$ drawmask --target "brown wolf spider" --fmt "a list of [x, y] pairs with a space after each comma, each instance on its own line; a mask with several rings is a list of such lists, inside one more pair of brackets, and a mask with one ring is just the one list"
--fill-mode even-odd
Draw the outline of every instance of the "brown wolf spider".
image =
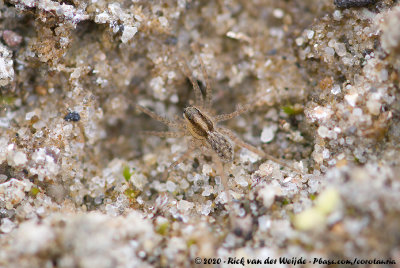
[[[214, 115], [211, 109], [211, 102], [212, 90], [208, 76], [203, 62], [200, 56], [198, 57], [205, 82], [206, 91], [204, 99], [200, 88], [193, 76], [188, 70], [188, 67], [184, 61], [183, 71], [193, 85], [195, 96], [195, 103], [185, 108], [183, 112], [183, 119], [179, 118], [173, 121], [159, 115], [140, 105], [136, 105], [137, 109], [171, 128], [177, 129], [177, 131], [144, 131], [144, 133], [161, 137], [175, 138], [187, 136], [191, 138], [188, 150], [175, 161], [164, 171], [163, 178], [165, 180], [169, 172], [180, 163], [187, 159], [194, 149], [199, 149], [206, 154], [211, 154], [215, 163], [217, 164], [217, 171], [220, 175], [226, 194], [228, 201], [228, 206], [231, 206], [231, 199], [228, 192], [227, 181], [223, 168], [223, 163], [227, 163], [233, 161], [234, 153], [234, 147], [232, 143], [249, 150], [264, 158], [268, 159], [292, 170], [299, 172], [298, 170], [275, 158], [266, 154], [262, 151], [240, 139], [230, 130], [224, 127], [216, 125], [217, 123], [234, 118], [248, 111], [255, 106], [257, 100], [243, 106], [239, 106], [234, 112], [228, 114]], [[232, 213], [230, 213], [232, 223], [233, 217]]]

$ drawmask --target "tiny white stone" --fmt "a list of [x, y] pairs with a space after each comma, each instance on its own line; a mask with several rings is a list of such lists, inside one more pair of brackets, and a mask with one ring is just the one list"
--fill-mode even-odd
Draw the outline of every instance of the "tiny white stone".
[[322, 153], [324, 159], [328, 159], [330, 157], [330, 153], [328, 149], [325, 148]]
[[242, 149], [239, 154], [240, 160], [243, 162], [249, 162], [254, 163], [260, 159], [260, 156], [255, 153], [250, 151], [246, 149]]
[[278, 8], [273, 10], [273, 14], [275, 18], [283, 18], [284, 14], [283, 10]]
[[341, 92], [341, 88], [340, 85], [335, 84], [332, 88], [331, 91], [332, 94], [336, 95], [340, 93]]
[[0, 184], [6, 181], [8, 177], [6, 175], [2, 174], [0, 174]]
[[96, 15], [94, 21], [95, 19], [96, 24], [97, 23], [103, 24], [110, 20], [110, 17], [108, 13], [104, 11], [103, 13]]
[[171, 94], [170, 100], [171, 102], [176, 104], [177, 103], [179, 102], [179, 96], [177, 94], [173, 94], [172, 96]]
[[12, 231], [15, 228], [16, 224], [7, 218], [3, 218], [5, 219], [2, 219], [2, 222], [0, 227], [0, 231], [4, 233], [8, 233]]
[[209, 185], [208, 185], [204, 187], [204, 191], [202, 192], [202, 196], [210, 196], [213, 192], [213, 187]]
[[318, 134], [323, 138], [327, 137], [329, 134], [329, 130], [328, 128], [324, 126], [320, 126], [318, 129]]
[[328, 56], [333, 57], [335, 53], [334, 49], [330, 47], [326, 47], [325, 50], [325, 52]]
[[202, 205], [201, 212], [202, 215], [206, 215], [207, 216], [211, 211], [212, 202], [209, 200], [204, 204]]
[[358, 96], [358, 94], [356, 93], [352, 94], [345, 95], [344, 99], [345, 97], [345, 99], [348, 103], [350, 105], [354, 107], [356, 103]]
[[35, 111], [31, 111], [31, 112], [26, 113], [25, 118], [26, 121], [31, 120], [31, 119], [35, 114], [36, 116], [36, 112]]
[[295, 39], [295, 41], [297, 46], [301, 46], [304, 42], [304, 39], [301, 37], [299, 37]]
[[190, 186], [188, 182], [186, 181], [188, 180], [182, 180], [180, 183], [180, 188], [185, 190], [186, 189]]
[[235, 177], [235, 179], [236, 183], [243, 187], [244, 187], [248, 186], [248, 182], [242, 177], [244, 176], [239, 175]]
[[338, 56], [342, 57], [346, 55], [346, 48], [345, 44], [341, 43], [336, 43], [334, 47], [336, 52], [338, 55]]
[[366, 104], [367, 107], [369, 112], [374, 115], [379, 115], [381, 106], [381, 104], [378, 100], [374, 99], [369, 99]]
[[10, 124], [10, 119], [6, 117], [1, 117], [0, 120], [0, 127], [8, 129], [6, 128], [9, 128]]
[[189, 202], [185, 200], [180, 200], [177, 204], [177, 208], [180, 210], [187, 211], [193, 208], [194, 206], [195, 205], [191, 202]]
[[125, 26], [124, 29], [123, 33], [121, 37], [121, 41], [124, 43], [126, 43], [131, 39], [132, 39], [137, 32], [138, 31], [137, 27], [133, 26]]
[[27, 162], [27, 158], [25, 154], [25, 153], [19, 151], [14, 154], [13, 161], [15, 166], [23, 165]]
[[328, 43], [328, 46], [332, 48], [334, 48], [336, 44], [336, 40], [335, 39], [331, 39]]
[[166, 184], [167, 189], [169, 192], [173, 192], [175, 191], [177, 186], [176, 185], [175, 183], [171, 181], [167, 181]]
[[307, 33], [307, 37], [308, 39], [312, 39], [314, 36], [315, 32], [312, 30], [308, 30]]
[[230, 194], [225, 192], [225, 191], [221, 191], [223, 192], [220, 192], [220, 195], [219, 193], [216, 199], [216, 203], [220, 203], [223, 204], [227, 203], [228, 199], [227, 194]]
[[261, 141], [265, 143], [272, 141], [274, 137], [275, 133], [277, 129], [277, 125], [274, 124], [263, 128], [261, 135]]
[[340, 10], [335, 10], [333, 14], [333, 16], [334, 20], [338, 21], [342, 19], [343, 15], [342, 17], [342, 14]]
[[269, 217], [267, 216], [262, 216], [258, 218], [258, 220], [260, 231], [267, 231], [271, 226], [271, 221]]
[[355, 108], [353, 111], [353, 115], [357, 117], [358, 117], [362, 116], [363, 112], [362, 113], [362, 109], [359, 108]]
[[313, 109], [313, 112], [311, 116], [316, 119], [319, 120], [323, 121], [329, 119], [332, 113], [333, 113], [331, 109], [327, 107], [319, 106], [318, 106]]
[[275, 185], [269, 185], [266, 187], [262, 188], [259, 192], [260, 196], [262, 197], [263, 203], [266, 208], [269, 208], [273, 203], [276, 195], [281, 193], [281, 190]]
[[382, 69], [379, 74], [380, 74], [380, 79], [382, 82], [386, 82], [388, 79], [388, 70], [386, 69]]
[[166, 17], [162, 16], [163, 17], [159, 17], [158, 19], [161, 25], [161, 26], [166, 27], [168, 27], [168, 21]]
[[5, 86], [11, 82], [14, 78], [14, 75], [13, 60], [11, 59], [12, 53], [7, 47], [0, 44], [0, 86]]
[[212, 165], [204, 164], [202, 170], [202, 174], [206, 176], [210, 175], [211, 174], [213, 170], [211, 166]]
[[346, 137], [346, 139], [345, 139], [347, 144], [350, 145], [354, 143], [354, 138], [352, 137]]

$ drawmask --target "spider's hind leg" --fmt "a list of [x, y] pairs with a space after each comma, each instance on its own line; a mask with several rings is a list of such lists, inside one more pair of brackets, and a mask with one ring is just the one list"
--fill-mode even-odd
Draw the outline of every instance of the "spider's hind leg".
[[280, 165], [298, 173], [298, 174], [302, 174], [304, 173], [300, 170], [276, 158], [272, 156], [267, 154], [263, 151], [247, 143], [238, 137], [230, 130], [226, 128], [222, 127], [218, 127], [218, 130], [222, 133], [228, 136], [233, 142], [239, 146], [248, 150], [262, 157], [272, 161]]
[[227, 198], [227, 203], [229, 211], [228, 213], [229, 217], [230, 224], [232, 228], [235, 227], [235, 218], [233, 206], [233, 201], [231, 196], [229, 192], [228, 183], [228, 178], [224, 170], [224, 164], [221, 160], [216, 153], [213, 153], [213, 160], [216, 165], [216, 170], [218, 175], [219, 174], [220, 175], [225, 194]]

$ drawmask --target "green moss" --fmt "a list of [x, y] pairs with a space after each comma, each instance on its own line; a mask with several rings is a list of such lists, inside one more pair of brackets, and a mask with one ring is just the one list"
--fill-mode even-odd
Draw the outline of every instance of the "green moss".
[[189, 239], [187, 242], [187, 246], [188, 248], [192, 245], [196, 244], [196, 240], [192, 239]]
[[157, 226], [156, 232], [161, 235], [165, 236], [167, 233], [169, 229], [170, 224], [168, 223], [170, 222], [166, 222], [164, 223], [163, 223]]
[[297, 115], [302, 113], [303, 111], [302, 107], [299, 105], [292, 105], [290, 104], [282, 107], [283, 112], [290, 116], [292, 116]]
[[16, 99], [15, 97], [9, 96], [0, 96], [0, 104], [3, 105], [13, 105]]
[[288, 199], [284, 199], [282, 202], [282, 205], [288, 205], [290, 203]]
[[132, 174], [130, 171], [130, 168], [127, 166], [126, 165], [123, 169], [123, 175], [126, 181], [129, 182], [130, 178], [131, 178]]
[[40, 191], [38, 188], [34, 187], [32, 187], [30, 192], [33, 197], [37, 197], [36, 196]]
[[125, 190], [124, 194], [131, 200], [135, 200], [136, 198], [140, 193], [140, 191], [132, 189], [133, 188], [129, 188]]

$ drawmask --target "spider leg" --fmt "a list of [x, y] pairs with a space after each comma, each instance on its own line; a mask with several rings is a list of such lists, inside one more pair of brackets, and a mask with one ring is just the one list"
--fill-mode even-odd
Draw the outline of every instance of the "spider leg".
[[190, 71], [189, 70], [186, 59], [182, 60], [182, 62], [183, 67], [182, 70], [182, 71], [185, 75], [190, 81], [193, 86], [194, 91], [195, 95], [195, 104], [201, 107], [204, 107], [204, 100], [202, 95], [201, 90], [197, 82]]
[[247, 112], [255, 107], [255, 102], [254, 102], [241, 106], [238, 105], [237, 110], [233, 112], [228, 114], [223, 114], [215, 116], [214, 119], [216, 123], [219, 122], [228, 120], [236, 117], [239, 116], [239, 115]]
[[272, 161], [280, 165], [298, 173], [299, 174], [304, 174], [300, 170], [274, 157], [267, 154], [263, 151], [245, 142], [238, 137], [230, 130], [226, 128], [222, 127], [218, 127], [218, 130], [222, 133], [228, 136], [233, 142], [239, 146], [257, 154], [258, 155], [262, 157]]
[[[207, 72], [203, 61], [200, 55], [200, 53], [198, 53], [198, 58], [200, 63], [203, 76], [203, 77], [205, 80], [206, 88], [206, 92], [204, 106], [207, 110], [208, 109], [211, 107], [212, 97], [212, 89], [209, 77]], [[198, 51], [198, 47], [196, 50]]]
[[216, 163], [216, 169], [218, 174], [220, 174], [221, 180], [225, 193], [227, 197], [227, 202], [229, 210], [228, 215], [229, 213], [229, 218], [231, 226], [232, 227], [234, 227], [235, 220], [232, 197], [231, 196], [229, 192], [228, 183], [228, 179], [225, 172], [224, 171], [224, 165], [216, 153], [212, 153], [214, 154], [212, 155], [214, 163]]
[[166, 125], [173, 128], [179, 128], [181, 125], [179, 123], [175, 123], [168, 119], [157, 114], [142, 106], [138, 105], [136, 105], [136, 108], [140, 111], [148, 115], [154, 119], [161, 122]]
[[186, 135], [182, 132], [168, 131], [141, 131], [140, 133], [143, 135], [149, 135], [161, 137], [170, 138], [177, 138], [185, 136]]
[[163, 176], [163, 180], [165, 181], [167, 179], [168, 175], [169, 172], [179, 164], [181, 163], [188, 158], [195, 148], [194, 148], [191, 143], [188, 149], [184, 154], [183, 154], [175, 161], [164, 171]]

